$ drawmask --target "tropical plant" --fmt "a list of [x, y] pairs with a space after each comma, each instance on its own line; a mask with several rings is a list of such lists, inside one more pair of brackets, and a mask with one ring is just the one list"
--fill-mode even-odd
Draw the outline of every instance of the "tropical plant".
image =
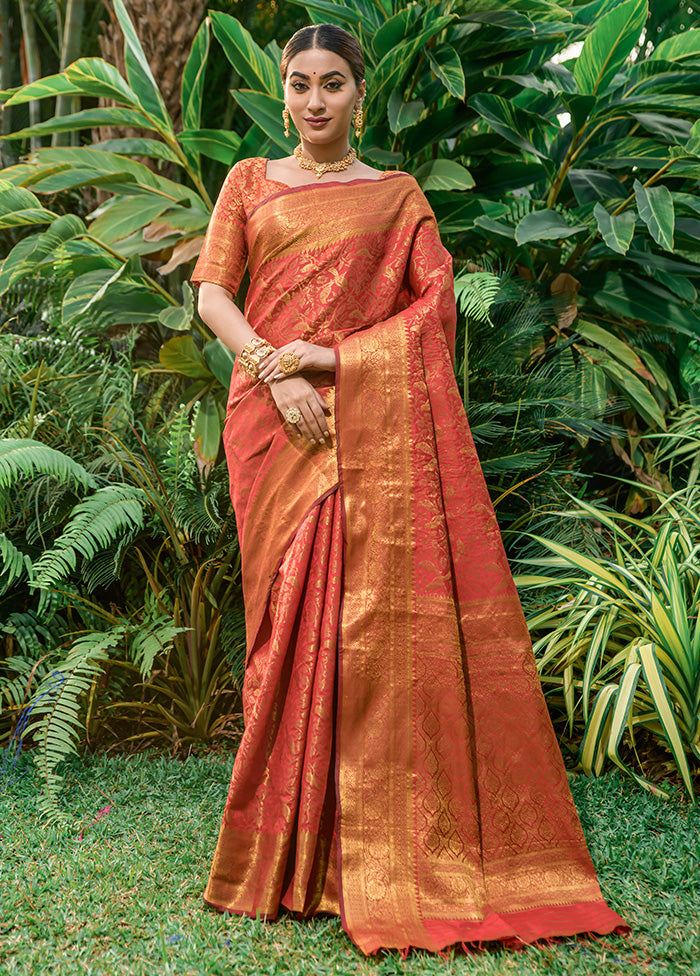
[[556, 496], [565, 504], [564, 485], [571, 491], [581, 478], [575, 461], [582, 445], [605, 440], [617, 432], [604, 418], [620, 407], [613, 401], [606, 401], [604, 392], [587, 389], [585, 371], [572, 364], [571, 342], [545, 345], [542, 337], [556, 320], [554, 307], [540, 298], [530, 284], [505, 273], [468, 270], [455, 279], [456, 300], [463, 314], [463, 327], [457, 337], [456, 368], [472, 432], [478, 448], [481, 465], [503, 527], [520, 513], [537, 507], [539, 498], [551, 506]]
[[[193, 452], [193, 425], [182, 408], [171, 420], [167, 433], [159, 435], [132, 428], [129, 442], [112, 429], [93, 429], [90, 468], [40, 441], [15, 436], [0, 441], [0, 508], [5, 535], [0, 536], [1, 592], [12, 592], [14, 609], [2, 624], [13, 636], [14, 652], [0, 660], [0, 694], [15, 725], [22, 707], [33, 712], [26, 734], [33, 734], [45, 786], [45, 806], [54, 809], [60, 779], [56, 766], [76, 746], [81, 730], [94, 731], [95, 711], [101, 712], [100, 725], [110, 727], [101, 708], [110, 702], [119, 723], [130, 717], [130, 737], [141, 741], [161, 736], [176, 750], [183, 744], [227, 734], [238, 713], [239, 679], [244, 644], [237, 544], [230, 516], [226, 478], [221, 466], [203, 475]], [[30, 640], [15, 634], [21, 621]]]
[[696, 486], [667, 496], [658, 495], [658, 509], [645, 519], [637, 519], [579, 500], [572, 509], [556, 513], [563, 520], [590, 520], [604, 533], [607, 551], [596, 558], [549, 538], [536, 538], [549, 555], [527, 560], [536, 572], [515, 577], [522, 590], [536, 590], [541, 605], [543, 591], [553, 589], [548, 602], [531, 613], [528, 619], [541, 678], [550, 703], [564, 709], [570, 732], [583, 728], [579, 757], [584, 773], [598, 775], [609, 759], [647, 788], [654, 788], [647, 778], [621, 757], [620, 746], [623, 741], [634, 750], [639, 730], [646, 730], [669, 749], [689, 796], [693, 797], [691, 764], [700, 760], [700, 491]]
[[[695, 132], [698, 30], [638, 50], [635, 63], [626, 62], [648, 19], [647, 0], [598, 0], [569, 9], [551, 0], [536, 3], [450, 0], [428, 5], [384, 0], [295, 0], [313, 19], [337, 22], [359, 35], [367, 56], [367, 125], [359, 149], [368, 160], [411, 170], [429, 196], [446, 240], [458, 261], [490, 255], [498, 267], [516, 267], [559, 306], [556, 320], [542, 338], [549, 345], [564, 345], [590, 401], [618, 397], [627, 402], [646, 427], [663, 429], [665, 412], [677, 403], [678, 358], [686, 374], [700, 320], [693, 308], [698, 267], [695, 182], [699, 167]], [[166, 362], [202, 383], [191, 394], [205, 396], [207, 417], [221, 416], [221, 397], [215, 395], [216, 373], [204, 352], [220, 349], [195, 318], [187, 291], [180, 306], [143, 269], [142, 260], [161, 260], [160, 272], [170, 274], [197, 254], [213, 198], [203, 181], [202, 159], [205, 155], [229, 164], [250, 154], [280, 155], [289, 151], [281, 120], [280, 48], [274, 41], [263, 50], [237, 19], [213, 10], [198, 32], [183, 73], [182, 102], [183, 132], [176, 133], [122, 1], [115, 0], [115, 14], [125, 37], [125, 77], [100, 58], [82, 59], [56, 75], [2, 96], [10, 106], [63, 93], [114, 100], [114, 105], [47, 120], [13, 134], [16, 140], [103, 125], [129, 125], [157, 136], [106, 142], [99, 147], [39, 150], [33, 160], [3, 172], [16, 191], [6, 188], [5, 209], [23, 211], [13, 224], [56, 220], [28, 194], [95, 186], [114, 194], [95, 214], [89, 231], [72, 229], [62, 257], [61, 274], [75, 276], [67, 313], [79, 318], [97, 288], [96, 304], [132, 323], [148, 322], [193, 333], [164, 343]], [[200, 128], [211, 29], [242, 84], [232, 92], [237, 107], [252, 123], [244, 133]], [[37, 272], [23, 239], [6, 261], [6, 274], [25, 275]], [[167, 160], [183, 178], [180, 184], [151, 173], [129, 154]], [[552, 59], [572, 41], [585, 41], [577, 62], [560, 64]], [[79, 266], [88, 236], [93, 276]], [[123, 291], [133, 292], [138, 309], [123, 305]]]

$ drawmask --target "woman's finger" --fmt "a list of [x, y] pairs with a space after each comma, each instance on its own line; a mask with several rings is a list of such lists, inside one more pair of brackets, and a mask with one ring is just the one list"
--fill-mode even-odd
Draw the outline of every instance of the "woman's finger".
[[330, 407], [327, 402], [320, 393], [316, 390], [314, 390], [316, 400], [318, 404], [325, 413], [330, 411]]
[[325, 439], [329, 439], [329, 433], [325, 417], [322, 409], [318, 403], [312, 400], [307, 403], [308, 412], [307, 417], [310, 415], [309, 425], [314, 432], [319, 443], [323, 443]]

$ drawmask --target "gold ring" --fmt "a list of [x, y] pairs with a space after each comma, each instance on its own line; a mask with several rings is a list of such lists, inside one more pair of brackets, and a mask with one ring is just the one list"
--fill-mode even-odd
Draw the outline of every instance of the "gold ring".
[[278, 367], [281, 372], [286, 375], [294, 373], [298, 370], [300, 361], [298, 355], [291, 351], [287, 351], [280, 356], [278, 363]]
[[291, 407], [286, 410], [285, 417], [288, 423], [293, 424], [298, 424], [302, 417], [301, 412], [297, 409], [299, 408]]

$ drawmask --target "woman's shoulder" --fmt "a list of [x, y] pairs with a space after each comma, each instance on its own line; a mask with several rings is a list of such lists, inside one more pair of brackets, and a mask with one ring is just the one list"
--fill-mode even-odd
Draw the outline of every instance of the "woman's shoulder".
[[248, 182], [259, 175], [260, 171], [264, 169], [268, 159], [262, 157], [247, 157], [236, 162], [229, 171], [225, 181], [228, 184], [237, 183], [244, 184]]

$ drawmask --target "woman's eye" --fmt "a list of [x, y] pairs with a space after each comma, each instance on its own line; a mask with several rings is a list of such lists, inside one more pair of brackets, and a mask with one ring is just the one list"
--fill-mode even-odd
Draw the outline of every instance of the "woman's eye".
[[329, 82], [326, 86], [329, 90], [333, 91], [337, 91], [341, 87], [339, 82], [335, 81], [333, 82]]

